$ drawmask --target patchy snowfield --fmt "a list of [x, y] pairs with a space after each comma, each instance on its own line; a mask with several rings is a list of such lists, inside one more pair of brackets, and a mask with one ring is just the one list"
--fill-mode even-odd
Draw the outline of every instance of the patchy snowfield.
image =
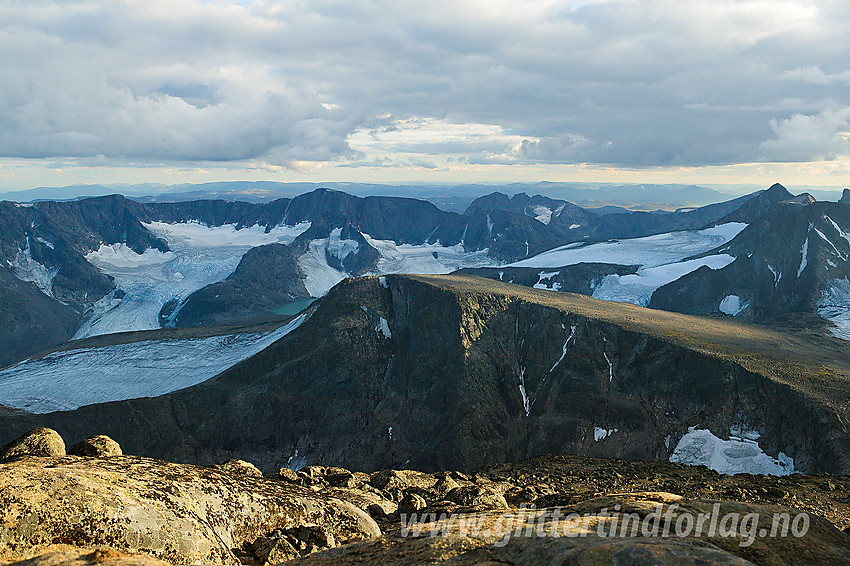
[[834, 336], [850, 341], [850, 280], [845, 277], [840, 279], [833, 279], [828, 281], [821, 290], [821, 298], [817, 304], [819, 315], [836, 325], [829, 329]]
[[732, 475], [739, 473], [774, 475], [788, 475], [795, 472], [793, 459], [780, 452], [776, 460], [763, 452], [756, 441], [759, 435], [753, 431], [743, 431], [733, 430], [728, 441], [714, 435], [708, 430], [689, 427], [688, 433], [684, 435], [675, 448], [670, 458], [670, 462], [692, 465], [703, 465], [720, 473]]
[[388, 240], [378, 240], [371, 238], [368, 234], [363, 234], [367, 242], [381, 254], [377, 267], [377, 274], [409, 273], [414, 274], [447, 274], [462, 268], [489, 267], [494, 266], [498, 263], [487, 255], [488, 249], [471, 252], [466, 252], [461, 244], [453, 246], [445, 246], [438, 243], [417, 245], [403, 244], [398, 244]]
[[164, 253], [151, 248], [139, 255], [124, 244], [103, 245], [85, 258], [103, 272], [115, 278], [116, 285], [126, 294], [120, 301], [110, 293], [95, 304], [93, 311], [75, 335], [76, 339], [102, 334], [160, 328], [158, 313], [166, 303], [173, 299], [185, 299], [192, 293], [210, 284], [223, 280], [234, 271], [243, 255], [252, 247], [273, 243], [288, 244], [310, 227], [309, 222], [294, 226], [277, 226], [267, 233], [262, 225], [238, 229], [233, 225], [211, 227], [195, 222], [171, 224], [154, 222], [144, 225], [148, 230], [167, 241], [171, 251]]
[[76, 409], [84, 405], [143, 397], [153, 397], [195, 385], [213, 377], [239, 362], [259, 352], [298, 327], [307, 316], [301, 315], [273, 332], [233, 334], [203, 338], [154, 340], [93, 348], [54, 352], [40, 359], [25, 360], [0, 372], [0, 404], [37, 413]]
[[[496, 261], [489, 257], [486, 249], [473, 252], [465, 252], [462, 245], [446, 246], [439, 244], [424, 244], [420, 245], [398, 244], [389, 240], [378, 240], [363, 234], [368, 244], [376, 249], [381, 256], [377, 263], [377, 269], [370, 275], [380, 275], [398, 273], [423, 274], [447, 274], [465, 267], [488, 267], [497, 265]], [[311, 241], [307, 252], [298, 259], [298, 264], [305, 276], [304, 283], [309, 294], [314, 297], [324, 296], [331, 288], [350, 275], [327, 264], [326, 252], [343, 259], [352, 253], [357, 253], [357, 243], [352, 240], [339, 240], [339, 229], [335, 229], [328, 239], [320, 239]]]
[[667, 264], [680, 262], [687, 257], [706, 252], [731, 240], [748, 225], [741, 223], [728, 223], [707, 229], [698, 231], [680, 231], [639, 238], [616, 240], [590, 244], [574, 243], [551, 250], [509, 265], [511, 267], [555, 268], [587, 262], [627, 265], [638, 265], [644, 268], [658, 267]]
[[612, 301], [626, 302], [643, 306], [648, 305], [653, 292], [660, 287], [673, 281], [703, 266], [707, 266], [712, 269], [720, 269], [734, 261], [734, 257], [727, 254], [720, 254], [697, 259], [657, 266], [638, 270], [635, 274], [621, 275], [612, 274], [604, 277], [600, 284], [594, 287], [592, 296], [598, 299]]
[[[703, 266], [719, 270], [735, 260], [729, 254], [719, 254], [697, 259], [682, 261], [687, 257], [703, 253], [728, 242], [747, 226], [742, 223], [728, 223], [713, 228], [697, 231], [681, 231], [640, 238], [609, 241], [591, 244], [573, 243], [509, 265], [513, 267], [556, 268], [585, 262], [641, 266], [635, 274], [623, 275], [607, 275], [594, 287], [592, 296], [597, 299], [632, 303], [643, 306], [648, 304], [652, 294], [657, 288], [673, 281]], [[542, 279], [545, 272], [541, 272], [541, 279], [535, 287], [552, 289]]]
[[25, 282], [32, 282], [46, 295], [52, 298], [56, 298], [53, 292], [53, 281], [58, 273], [59, 267], [49, 268], [38, 262], [32, 257], [29, 245], [29, 238], [27, 238], [27, 248], [19, 251], [14, 262], [7, 261], [17, 278]]

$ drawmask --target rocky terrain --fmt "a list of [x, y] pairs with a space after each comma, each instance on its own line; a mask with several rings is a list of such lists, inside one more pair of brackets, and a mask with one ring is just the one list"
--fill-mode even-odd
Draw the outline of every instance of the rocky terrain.
[[0, 440], [8, 440], [36, 426], [49, 426], [73, 441], [105, 432], [133, 454], [207, 465], [233, 458], [251, 461], [266, 473], [292, 463], [341, 466], [367, 471], [393, 467], [470, 470], [480, 466], [553, 453], [668, 461], [677, 451], [695, 448], [696, 437], [725, 441], [735, 434], [758, 440], [748, 445], [749, 457], [793, 464], [793, 470], [814, 473], [848, 473], [850, 442], [844, 416], [850, 403], [850, 356], [843, 341], [827, 336], [778, 332], [737, 322], [706, 319], [459, 275], [366, 277], [345, 281], [309, 309], [304, 323], [269, 347], [209, 381], [162, 396], [86, 406], [70, 412], [0, 416]]
[[[426, 563], [471, 564], [738, 564], [785, 565], [850, 563], [850, 508], [847, 477], [794, 475], [785, 478], [747, 475], [722, 476], [707, 469], [670, 464], [555, 455], [484, 468], [469, 474], [456, 471], [429, 473], [389, 469], [366, 473], [328, 466], [308, 466], [297, 471], [287, 468], [264, 475], [248, 462], [233, 460], [207, 468], [123, 455], [117, 444], [102, 436], [87, 440], [65, 452], [64, 440], [54, 431], [40, 428], [0, 449], [0, 563], [39, 566], [104, 564], [160, 566], [164, 564], [415, 564]], [[690, 518], [717, 516], [716, 528], [684, 528]]]

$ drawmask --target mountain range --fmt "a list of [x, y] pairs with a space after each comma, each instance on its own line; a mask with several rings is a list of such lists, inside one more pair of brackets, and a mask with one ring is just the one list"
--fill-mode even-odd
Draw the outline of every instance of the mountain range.
[[590, 211], [565, 201], [538, 196], [490, 194], [473, 201], [463, 214], [446, 212], [422, 200], [388, 197], [358, 197], [327, 189], [262, 204], [219, 200], [143, 204], [117, 195], [64, 202], [0, 203], [0, 272], [7, 325], [0, 331], [6, 368], [0, 372], [0, 431], [10, 438], [35, 426], [51, 426], [71, 440], [105, 432], [135, 453], [199, 464], [243, 457], [265, 469], [321, 463], [370, 470], [401, 465], [430, 470], [463, 469], [551, 453], [702, 463], [723, 471], [848, 473], [848, 431], [842, 417], [847, 407], [847, 267], [850, 214], [845, 203], [818, 202], [777, 185], [732, 201], [671, 212]]

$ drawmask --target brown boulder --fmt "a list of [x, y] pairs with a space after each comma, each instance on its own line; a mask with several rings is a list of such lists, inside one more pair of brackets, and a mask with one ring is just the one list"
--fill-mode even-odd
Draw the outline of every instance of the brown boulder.
[[66, 456], [66, 449], [65, 444], [61, 436], [54, 430], [47, 428], [38, 428], [30, 431], [0, 448], [0, 461], [19, 456], [28, 455], [41, 457]]
[[98, 435], [84, 440], [71, 447], [68, 454], [87, 457], [102, 457], [119, 456], [123, 454], [119, 444], [108, 436], [104, 435]]

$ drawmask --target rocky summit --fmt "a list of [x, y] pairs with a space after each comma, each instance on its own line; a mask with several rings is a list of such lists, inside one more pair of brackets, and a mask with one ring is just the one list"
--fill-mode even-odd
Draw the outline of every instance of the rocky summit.
[[747, 475], [723, 476], [707, 469], [664, 463], [601, 459], [576, 456], [550, 456], [483, 468], [468, 474], [456, 471], [429, 473], [400, 469], [367, 473], [329, 466], [310, 466], [261, 475], [248, 461], [201, 467], [126, 455], [70, 456], [22, 454], [0, 461], [0, 563], [39, 566], [102, 564], [152, 566], [168, 564], [468, 564], [786, 564], [850, 564], [850, 505], [846, 496], [849, 485], [845, 477], [793, 475], [785, 478]]

